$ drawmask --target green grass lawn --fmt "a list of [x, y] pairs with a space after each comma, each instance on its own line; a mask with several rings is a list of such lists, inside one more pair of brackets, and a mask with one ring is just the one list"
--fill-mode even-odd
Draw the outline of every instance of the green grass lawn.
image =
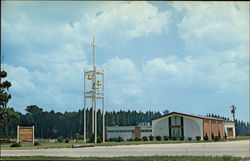
[[[10, 147], [10, 144], [1, 144], [1, 150], [20, 149], [38, 149], [57, 148], [70, 148], [73, 146], [71, 145], [76, 145], [83, 144], [82, 140], [81, 142], [71, 143], [41, 143], [41, 145], [37, 146], [32, 146], [32, 144], [30, 143], [22, 143], [22, 147]], [[214, 141], [175, 141], [170, 140], [166, 141], [141, 141], [123, 142], [112, 142], [100, 143], [95, 146], [108, 146], [125, 145], [130, 145], [149, 144], [163, 144], [182, 143], [201, 143], [216, 142]], [[246, 140], [250, 140], [250, 137], [248, 136], [246, 137], [238, 137], [234, 139], [226, 139], [228, 140], [223, 139], [217, 142], [227, 141]]]
[[25, 156], [21, 156], [23, 157], [3, 157], [0, 159], [7, 160], [80, 160], [87, 161], [85, 160], [92, 161], [100, 161], [98, 160], [107, 161], [249, 161], [250, 158], [228, 157], [230, 156], [216, 157], [202, 157], [182, 156], [160, 156], [140, 157], [116, 157], [110, 158], [90, 157], [85, 157], [87, 158], [79, 157], [51, 157], [37, 156], [31, 157]]

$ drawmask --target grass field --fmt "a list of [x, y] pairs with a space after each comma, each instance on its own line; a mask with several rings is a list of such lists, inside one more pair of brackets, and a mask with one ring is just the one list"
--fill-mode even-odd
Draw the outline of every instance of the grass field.
[[[22, 147], [10, 147], [10, 144], [1, 144], [1, 150], [21, 149], [39, 149], [58, 148], [70, 148], [73, 146], [71, 145], [76, 145], [83, 144], [83, 142], [78, 142], [74, 143], [41, 143], [41, 145], [37, 146], [32, 146], [32, 144], [30, 143], [22, 143]], [[112, 142], [100, 143], [95, 146], [109, 146], [126, 145], [130, 145], [149, 144], [164, 144], [183, 143], [205, 143], [214, 142], [216, 141], [172, 141], [168, 140], [170, 141], [142, 141], [124, 142]], [[217, 142], [226, 141], [245, 140], [250, 140], [250, 137], [248, 136], [246, 137], [238, 137], [234, 139], [229, 139], [225, 140], [223, 139]]]
[[175, 157], [169, 156], [162, 156], [142, 157], [119, 157], [109, 158], [89, 157], [84, 158], [80, 157], [49, 157], [39, 156], [31, 157], [24, 156], [20, 157], [3, 157], [0, 159], [7, 160], [71, 160], [96, 161], [102, 160], [103, 161], [249, 161], [250, 158], [229, 157], [228, 156], [218, 157], [200, 157], [182, 156], [173, 156]]

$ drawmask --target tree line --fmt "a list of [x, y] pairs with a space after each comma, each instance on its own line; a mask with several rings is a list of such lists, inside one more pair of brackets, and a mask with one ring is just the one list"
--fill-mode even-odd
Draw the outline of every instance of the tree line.
[[[83, 134], [83, 129], [84, 117], [83, 110], [79, 110], [76, 112], [67, 112], [67, 111], [63, 113], [59, 112], [55, 112], [54, 110], [49, 111], [45, 111], [41, 108], [35, 105], [32, 105], [25, 108], [26, 113], [24, 114], [17, 112], [18, 117], [12, 119], [8, 122], [1, 122], [0, 131], [0, 138], [15, 138], [16, 136], [17, 125], [24, 126], [35, 126], [35, 134], [36, 138], [57, 138], [61, 136], [65, 138], [75, 138], [76, 133]], [[121, 110], [119, 111], [107, 111], [105, 115], [105, 122], [106, 126], [117, 126], [115, 125], [124, 126], [135, 126], [142, 122], [149, 122], [153, 119], [162, 115], [160, 112], [146, 111], [147, 112], [138, 111], [140, 112], [134, 111], [129, 111], [131, 110], [125, 111]], [[92, 110], [87, 108], [86, 113], [87, 119], [86, 123], [87, 127], [87, 137], [90, 137], [92, 134]], [[101, 110], [97, 110], [97, 118], [98, 136], [102, 136], [102, 115]], [[8, 129], [7, 131], [4, 129]]]

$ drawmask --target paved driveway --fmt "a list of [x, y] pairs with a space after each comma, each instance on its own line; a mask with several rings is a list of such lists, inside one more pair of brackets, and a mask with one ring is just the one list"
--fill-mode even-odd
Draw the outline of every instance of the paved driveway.
[[172, 144], [158, 144], [136, 145], [110, 146], [105, 147], [105, 146], [94, 147], [82, 148], [74, 148], [46, 149], [22, 150], [2, 150], [2, 156], [57, 156], [80, 157], [108, 157], [131, 156], [153, 156], [157, 155], [164, 156], [176, 156], [180, 155], [199, 156], [225, 156], [223, 155], [231, 156], [246, 157], [250, 157], [250, 140], [243, 140], [241, 141], [215, 142], [211, 143], [194, 143]]

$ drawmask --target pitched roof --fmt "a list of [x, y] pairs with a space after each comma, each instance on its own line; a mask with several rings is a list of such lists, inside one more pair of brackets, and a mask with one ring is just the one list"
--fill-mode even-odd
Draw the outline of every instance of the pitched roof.
[[167, 116], [175, 114], [179, 115], [192, 117], [197, 118], [203, 119], [218, 120], [228, 122], [234, 122], [230, 120], [226, 120], [219, 118], [209, 117], [196, 115], [188, 114], [186, 114], [178, 112], [172, 112], [167, 114], [166, 114], [157, 118], [151, 120], [151, 121], [159, 119]]

